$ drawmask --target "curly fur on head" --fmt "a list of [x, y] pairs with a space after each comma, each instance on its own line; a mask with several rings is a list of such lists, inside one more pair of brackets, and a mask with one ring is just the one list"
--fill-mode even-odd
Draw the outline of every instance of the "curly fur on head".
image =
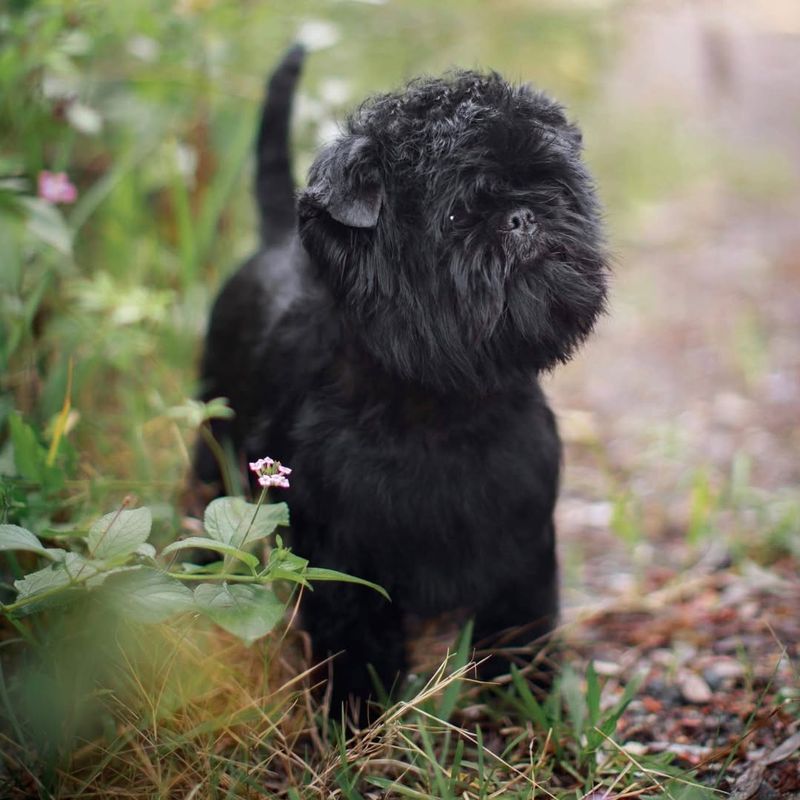
[[[558, 103], [525, 85], [509, 85], [499, 75], [460, 71], [441, 78], [418, 78], [400, 92], [368, 99], [347, 121], [344, 135], [321, 153], [309, 173], [309, 185], [298, 203], [300, 237], [368, 353], [392, 374], [441, 390], [491, 391], [529, 370], [544, 370], [568, 359], [592, 329], [606, 296], [606, 258], [592, 180], [580, 157], [581, 135]], [[510, 222], [516, 212], [524, 212], [532, 229], [524, 235]]]

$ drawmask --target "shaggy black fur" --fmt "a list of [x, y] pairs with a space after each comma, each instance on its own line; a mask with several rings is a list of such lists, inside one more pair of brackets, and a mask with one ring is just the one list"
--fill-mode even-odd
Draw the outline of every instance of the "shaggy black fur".
[[[304, 599], [302, 615], [319, 660], [333, 653], [333, 702], [370, 695], [369, 663], [388, 688], [405, 669], [404, 618], [467, 608], [475, 617], [475, 640], [516, 629], [507, 644], [526, 644], [552, 629], [558, 608], [553, 516], [561, 452], [555, 421], [537, 381], [537, 374], [567, 360], [591, 330], [605, 303], [607, 269], [595, 192], [580, 155], [581, 135], [557, 103], [526, 85], [509, 85], [498, 75], [463, 72], [412, 81], [403, 91], [369, 99], [348, 119], [342, 136], [317, 156], [293, 218], [286, 123], [303, 52], [297, 47], [289, 52], [272, 77], [261, 129], [256, 190], [263, 216], [264, 247], [227, 282], [214, 307], [203, 364], [203, 397], [228, 396], [237, 416], [232, 423], [216, 424], [216, 432], [249, 458], [271, 455], [294, 469], [286, 496], [291, 510], [293, 547], [315, 566], [334, 568], [375, 581], [391, 593], [392, 603], [367, 588], [337, 583], [318, 584]], [[201, 443], [194, 468], [203, 482], [218, 480], [216, 464]], [[497, 657], [483, 675], [497, 674], [508, 665]]]

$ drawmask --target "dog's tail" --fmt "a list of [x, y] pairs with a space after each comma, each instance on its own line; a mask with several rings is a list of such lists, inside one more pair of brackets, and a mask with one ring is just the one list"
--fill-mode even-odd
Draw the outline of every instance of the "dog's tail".
[[285, 237], [295, 226], [295, 191], [289, 145], [291, 112], [295, 90], [300, 74], [305, 55], [305, 48], [299, 43], [292, 46], [285, 54], [269, 78], [256, 144], [256, 156], [257, 164], [254, 191], [260, 214], [262, 240], [264, 244], [273, 244]]

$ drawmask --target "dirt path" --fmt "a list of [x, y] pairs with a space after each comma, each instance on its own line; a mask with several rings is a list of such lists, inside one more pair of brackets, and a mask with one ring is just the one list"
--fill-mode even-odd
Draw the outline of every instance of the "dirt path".
[[717, 496], [732, 488], [751, 493], [732, 514], [717, 514], [715, 524], [749, 524], [757, 535], [756, 507], [777, 499], [800, 500], [800, 139], [800, 7], [773, 0], [757, 15], [746, 3], [725, 3], [726, 14], [712, 13], [718, 4], [636, 4], [621, 28], [628, 32], [598, 105], [615, 125], [649, 116], [651, 97], [671, 97], [670, 116], [674, 128], [689, 127], [702, 150], [710, 141], [726, 163], [687, 178], [666, 197], [645, 205], [634, 224], [617, 233], [611, 244], [617, 261], [611, 312], [579, 358], [548, 381], [548, 390], [559, 413], [568, 451], [559, 521], [568, 548], [601, 537], [613, 522], [614, 502], [630, 498], [634, 523], [654, 542], [687, 532], [702, 483], [718, 505], [738, 498]]
[[708, 764], [699, 774], [742, 797], [784, 797], [800, 791], [798, 754], [767, 763], [774, 748], [799, 733], [800, 553], [800, 92], [800, 5], [776, 1], [763, 3], [640, 4], [625, 10], [624, 39], [598, 106], [619, 129], [666, 112], [672, 136], [696, 144], [697, 169], [678, 163], [683, 178], [672, 192], [640, 210], [636, 223], [618, 231], [613, 244], [617, 263], [612, 311], [578, 361], [556, 374], [548, 385], [567, 443], [564, 488], [559, 510], [568, 629], [579, 655], [600, 659], [610, 697], [636, 673], [644, 677], [643, 691], [619, 724], [633, 752], [670, 750], [686, 765]]

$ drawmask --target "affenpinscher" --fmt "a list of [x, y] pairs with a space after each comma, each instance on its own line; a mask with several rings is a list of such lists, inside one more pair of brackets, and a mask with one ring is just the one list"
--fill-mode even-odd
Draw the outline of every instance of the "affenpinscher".
[[[369, 588], [345, 583], [319, 583], [303, 597], [302, 618], [319, 660], [333, 654], [333, 703], [371, 695], [370, 665], [387, 688], [407, 669], [404, 622], [460, 610], [474, 616], [474, 639], [525, 646], [552, 629], [559, 609], [553, 516], [559, 481], [560, 444], [555, 421], [536, 376], [568, 360], [592, 329], [604, 306], [607, 281], [606, 255], [593, 182], [581, 158], [581, 135], [558, 103], [527, 85], [510, 85], [497, 74], [461, 71], [413, 80], [401, 91], [370, 98], [349, 116], [339, 137], [320, 152], [310, 169], [307, 188], [295, 199], [289, 156], [289, 116], [304, 53], [298, 46], [286, 54], [271, 78], [257, 143], [256, 195], [261, 213], [262, 247], [226, 284], [214, 305], [202, 368], [203, 398], [227, 397], [237, 416], [214, 430], [247, 460], [269, 454], [294, 468], [286, 497], [291, 513], [291, 545], [314, 566], [335, 569], [377, 582], [391, 594], [391, 603]], [[194, 471], [202, 483], [219, 482], [219, 469], [206, 445], [199, 444]], [[508, 659], [497, 656], [485, 663], [481, 676], [490, 678], [508, 668]]]

